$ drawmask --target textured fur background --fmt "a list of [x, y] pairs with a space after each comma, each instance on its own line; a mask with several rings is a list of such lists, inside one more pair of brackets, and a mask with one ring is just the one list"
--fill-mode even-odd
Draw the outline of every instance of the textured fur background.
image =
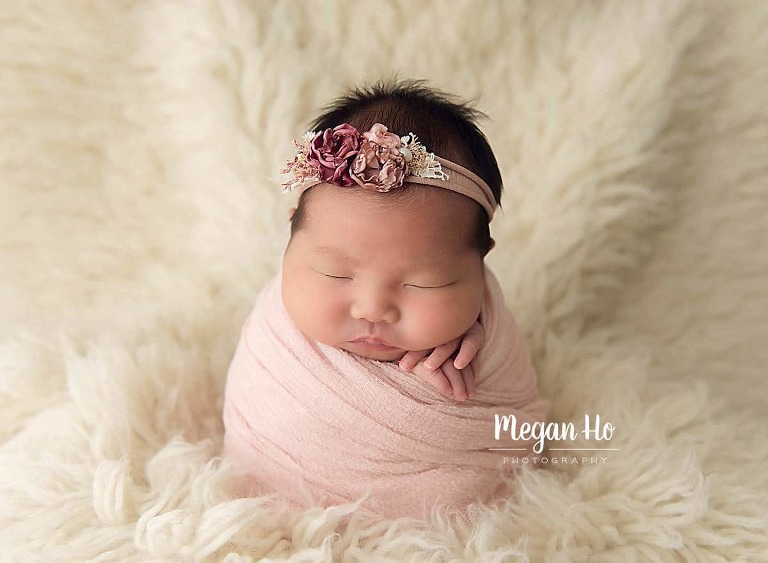
[[[462, 1], [109, 2], [0, 1], [0, 559], [12, 561], [320, 560], [407, 561], [768, 560], [768, 419], [765, 406], [768, 389], [768, 104], [768, 5], [761, 1], [496, 2]], [[524, 473], [517, 497], [495, 507], [475, 506], [465, 518], [370, 523], [354, 515], [354, 505], [291, 515], [274, 499], [237, 499], [237, 476], [216, 458], [222, 438], [221, 401], [226, 372], [241, 326], [261, 286], [275, 271], [288, 235], [287, 211], [294, 201], [276, 188], [274, 172], [291, 153], [290, 138], [302, 134], [314, 113], [349, 86], [397, 73], [477, 101], [492, 119], [482, 125], [495, 149], [505, 180], [504, 211], [491, 227], [498, 244], [488, 258], [531, 341], [543, 393], [554, 401], [554, 419], [580, 421], [585, 412], [598, 413], [618, 426], [607, 465], [555, 466]]]

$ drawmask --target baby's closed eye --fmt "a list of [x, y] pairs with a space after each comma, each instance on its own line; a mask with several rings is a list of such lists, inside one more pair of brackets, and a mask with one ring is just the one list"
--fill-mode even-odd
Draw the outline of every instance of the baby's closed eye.
[[[420, 289], [439, 289], [452, 286], [456, 284], [455, 280], [447, 283], [403, 283], [402, 286], [409, 287]], [[343, 276], [326, 273], [319, 270], [314, 270], [317, 272], [328, 278], [336, 280], [346, 280], [353, 281], [355, 277], [349, 276]]]

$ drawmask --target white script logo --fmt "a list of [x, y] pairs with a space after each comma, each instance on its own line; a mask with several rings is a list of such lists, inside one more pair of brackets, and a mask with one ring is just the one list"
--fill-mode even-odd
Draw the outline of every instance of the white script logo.
[[591, 438], [598, 441], [611, 440], [615, 427], [612, 423], [607, 422], [601, 426], [600, 421], [600, 416], [596, 415], [593, 424], [589, 414], [584, 415], [584, 428], [578, 432], [573, 423], [539, 422], [522, 422], [519, 426], [515, 415], [501, 416], [495, 413], [495, 439], [499, 440], [502, 432], [509, 432], [511, 439], [518, 441], [536, 441], [532, 451], [540, 455], [544, 448], [545, 440], [576, 440], [579, 433], [587, 440]]

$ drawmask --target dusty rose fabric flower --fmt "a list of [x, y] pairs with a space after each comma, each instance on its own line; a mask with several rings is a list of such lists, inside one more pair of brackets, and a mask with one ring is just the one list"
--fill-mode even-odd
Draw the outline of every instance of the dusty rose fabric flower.
[[382, 124], [376, 122], [368, 132], [363, 133], [363, 138], [390, 149], [398, 150], [402, 145], [400, 137], [394, 133], [388, 132], [388, 128]]
[[407, 165], [404, 155], [400, 151], [402, 143], [398, 136], [387, 131], [387, 127], [378, 123], [373, 125], [370, 131], [363, 133], [363, 140], [357, 154], [350, 168], [350, 177], [363, 188], [384, 192], [401, 186], [406, 175]]
[[345, 123], [333, 128], [329, 128], [317, 133], [310, 143], [307, 161], [314, 164], [318, 167], [321, 181], [341, 186], [350, 186], [354, 184], [349, 172], [350, 161], [358, 152], [360, 144], [360, 133], [352, 126]]

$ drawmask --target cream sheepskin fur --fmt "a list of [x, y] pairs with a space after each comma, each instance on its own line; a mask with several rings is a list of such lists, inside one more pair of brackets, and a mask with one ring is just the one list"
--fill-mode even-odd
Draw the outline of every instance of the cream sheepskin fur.
[[[759, 1], [409, 1], [247, 2], [243, 1], [123, 2], [3, 0], [0, 5], [0, 511], [0, 558], [5, 561], [631, 561], [768, 561], [768, 421], [765, 405], [768, 394], [768, 189], [768, 4]], [[222, 437], [221, 406], [226, 372], [243, 322], [260, 288], [275, 272], [288, 235], [287, 212], [294, 199], [280, 194], [274, 172], [291, 154], [290, 137], [302, 134], [313, 114], [347, 87], [397, 74], [473, 99], [492, 118], [483, 123], [505, 177], [504, 210], [491, 226], [498, 245], [487, 258], [529, 339], [544, 396], [552, 400], [554, 421], [578, 421], [595, 412], [616, 425], [607, 464], [552, 464], [542, 471], [524, 469], [516, 495], [498, 504], [429, 520], [371, 521], [358, 516], [355, 504], [291, 514], [275, 497], [237, 499], [238, 475], [218, 457]], [[570, 447], [598, 446], [580, 439]]]

